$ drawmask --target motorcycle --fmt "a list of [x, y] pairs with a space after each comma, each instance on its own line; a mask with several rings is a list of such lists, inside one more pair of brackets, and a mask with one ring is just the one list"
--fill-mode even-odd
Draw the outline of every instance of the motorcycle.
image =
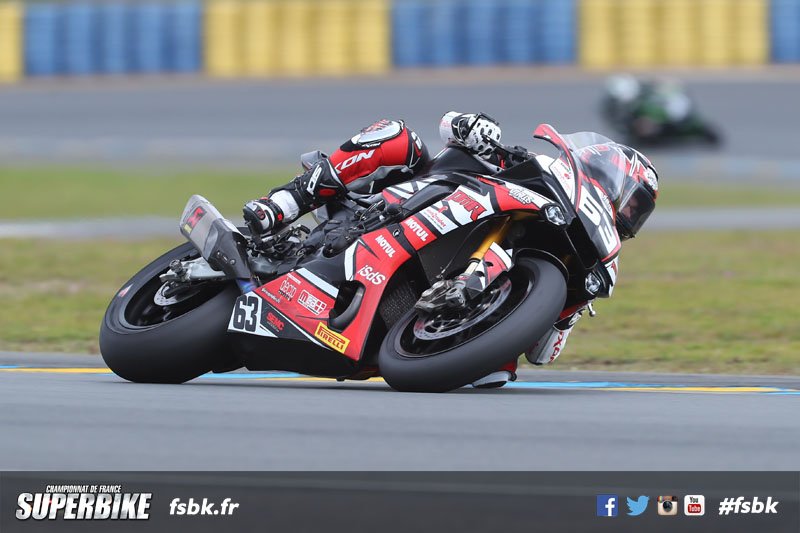
[[635, 82], [639, 94], [634, 98], [622, 98], [612, 90], [607, 91], [601, 102], [601, 114], [611, 127], [624, 136], [626, 143], [636, 146], [664, 147], [673, 146], [681, 146], [695, 143], [704, 144], [710, 147], [719, 147], [723, 141], [721, 132], [700, 114], [691, 98], [679, 87], [651, 82]]
[[609, 294], [615, 278], [620, 239], [615, 229], [613, 208], [596, 175], [589, 175], [573, 152], [580, 147], [613, 142], [595, 133], [561, 135], [549, 125], [538, 125], [533, 137], [549, 142], [558, 152], [556, 158], [530, 153], [525, 149], [493, 143], [518, 163], [494, 173], [464, 149], [449, 145], [433, 159], [427, 172], [421, 177], [387, 188], [375, 195], [354, 195], [331, 203], [315, 212], [319, 223], [313, 230], [297, 223], [263, 239], [225, 219], [206, 198], [194, 195], [181, 216], [180, 229], [189, 241], [159, 257], [126, 282], [109, 303], [100, 331], [100, 349], [107, 366], [121, 377], [132, 382], [181, 383], [207, 373], [240, 369], [289, 371], [344, 380], [381, 376], [398, 391], [445, 392], [464, 386], [514, 360], [552, 327], [565, 307]]

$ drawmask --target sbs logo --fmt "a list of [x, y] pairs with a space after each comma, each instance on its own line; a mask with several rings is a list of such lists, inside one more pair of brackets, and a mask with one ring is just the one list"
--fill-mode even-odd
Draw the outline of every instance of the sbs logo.
[[370, 266], [364, 266], [358, 271], [358, 275], [375, 285], [379, 285], [385, 282], [386, 276], [374, 269]]

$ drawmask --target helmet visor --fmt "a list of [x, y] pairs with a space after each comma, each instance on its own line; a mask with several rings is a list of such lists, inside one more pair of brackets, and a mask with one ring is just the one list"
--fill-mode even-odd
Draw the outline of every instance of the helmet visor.
[[651, 192], [643, 185], [634, 179], [629, 177], [625, 181], [624, 189], [621, 197], [617, 214], [617, 221], [622, 238], [631, 238], [635, 236], [647, 220], [655, 208], [655, 201]]

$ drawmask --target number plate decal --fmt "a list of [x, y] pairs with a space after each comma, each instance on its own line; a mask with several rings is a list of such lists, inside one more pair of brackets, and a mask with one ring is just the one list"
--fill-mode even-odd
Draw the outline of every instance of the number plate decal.
[[275, 337], [276, 335], [261, 325], [262, 299], [251, 292], [237, 298], [228, 327], [228, 332], [238, 332], [270, 337]]

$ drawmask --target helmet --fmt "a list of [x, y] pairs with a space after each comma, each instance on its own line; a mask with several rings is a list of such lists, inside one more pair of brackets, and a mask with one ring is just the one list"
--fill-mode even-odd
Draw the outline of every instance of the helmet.
[[618, 101], [625, 102], [630, 102], [637, 98], [642, 91], [642, 86], [641, 82], [631, 75], [625, 74], [610, 76], [606, 81], [606, 93], [612, 98]]
[[651, 162], [640, 152], [627, 146], [615, 143], [601, 144], [580, 149], [577, 153], [586, 174], [597, 181], [605, 190], [615, 210], [615, 220], [617, 231], [622, 241], [635, 237], [654, 209], [658, 193], [658, 175]]

